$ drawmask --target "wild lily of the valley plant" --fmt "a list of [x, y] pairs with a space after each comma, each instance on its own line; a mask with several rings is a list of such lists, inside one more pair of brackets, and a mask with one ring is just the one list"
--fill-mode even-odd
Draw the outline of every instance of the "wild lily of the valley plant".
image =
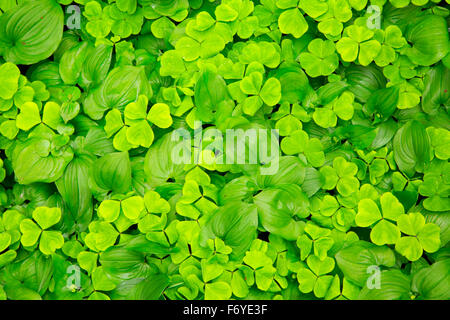
[[[0, 299], [450, 299], [450, 120], [449, 0], [0, 0]], [[277, 161], [277, 172], [263, 173], [270, 163], [260, 154], [248, 152], [255, 144], [245, 132], [276, 132], [275, 144], [269, 143]], [[222, 161], [235, 152], [257, 157], [251, 162]], [[216, 139], [211, 132], [227, 133], [232, 129], [244, 133], [232, 139]], [[258, 133], [257, 148], [266, 148], [270, 136]], [[175, 151], [189, 151], [185, 162], [175, 161]], [[187, 132], [182, 143], [172, 133]], [[235, 143], [242, 147], [229, 152]]]

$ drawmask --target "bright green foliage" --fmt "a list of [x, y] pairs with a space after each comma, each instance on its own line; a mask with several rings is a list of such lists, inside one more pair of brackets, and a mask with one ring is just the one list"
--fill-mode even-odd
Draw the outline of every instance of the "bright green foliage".
[[425, 218], [419, 213], [413, 212], [407, 215], [402, 215], [397, 222], [400, 231], [407, 235], [396, 242], [396, 250], [405, 256], [411, 261], [416, 261], [422, 256], [423, 250], [430, 252], [434, 252], [438, 250], [440, 246], [440, 231], [438, 226], [432, 223], [425, 223]]
[[24, 219], [20, 222], [21, 242], [24, 247], [31, 247], [39, 242], [39, 250], [46, 255], [50, 255], [62, 247], [64, 243], [64, 239], [60, 231], [53, 231], [48, 229], [58, 223], [61, 218], [61, 210], [57, 208], [37, 207], [32, 214], [33, 220], [29, 219]]
[[308, 48], [308, 52], [304, 52], [300, 54], [299, 59], [302, 66], [305, 70], [308, 75], [312, 77], [322, 76], [327, 76], [333, 73], [338, 66], [339, 60], [335, 52], [334, 42], [328, 40], [315, 39], [309, 43]]
[[450, 299], [450, 214], [450, 83], [449, 0], [64, 0], [1, 0], [0, 5], [0, 299], [95, 300], [123, 300], [388, 299]]
[[385, 193], [380, 197], [381, 213], [376, 203], [370, 199], [362, 199], [358, 205], [358, 212], [355, 218], [356, 224], [361, 227], [371, 227], [372, 229], [370, 235], [372, 242], [378, 245], [391, 244], [395, 244], [400, 238], [400, 232], [398, 227], [394, 223], [404, 215], [404, 209], [402, 204], [390, 193]]

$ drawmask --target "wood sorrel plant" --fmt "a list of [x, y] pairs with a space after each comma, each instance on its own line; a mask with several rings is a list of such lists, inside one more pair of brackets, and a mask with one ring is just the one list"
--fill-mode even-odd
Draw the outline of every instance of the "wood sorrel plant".
[[23, 0], [0, 2], [0, 299], [450, 299], [448, 245], [450, 238], [449, 91], [450, 87], [449, 10], [442, 0], [128, 0]]

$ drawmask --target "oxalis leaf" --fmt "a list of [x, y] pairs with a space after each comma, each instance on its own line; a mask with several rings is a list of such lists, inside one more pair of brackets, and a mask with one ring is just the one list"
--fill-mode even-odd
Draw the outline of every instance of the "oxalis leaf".
[[[59, 300], [241, 300], [449, 299], [450, 181], [449, 12], [443, 1], [411, 0], [0, 0], [0, 300], [42, 299]], [[204, 314], [205, 310], [192, 305], [188, 314]]]

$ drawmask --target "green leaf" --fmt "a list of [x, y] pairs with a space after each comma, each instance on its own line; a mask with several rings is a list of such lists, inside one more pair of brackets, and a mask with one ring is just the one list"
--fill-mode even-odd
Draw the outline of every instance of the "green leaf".
[[412, 176], [416, 170], [422, 170], [424, 164], [430, 160], [430, 139], [424, 127], [420, 122], [414, 120], [407, 123], [398, 130], [393, 141], [394, 159], [400, 170], [407, 174], [408, 176]]
[[109, 291], [113, 290], [116, 286], [116, 285], [107, 275], [104, 271], [103, 267], [99, 267], [94, 270], [92, 274], [92, 278], [93, 286], [95, 290], [105, 291]]
[[100, 205], [98, 208], [97, 212], [100, 218], [101, 218], [108, 222], [112, 222], [116, 220], [119, 216], [120, 212], [120, 202], [115, 200], [104, 200]]
[[278, 79], [274, 78], [269, 78], [264, 84], [264, 85], [261, 90], [260, 95], [261, 99], [269, 106], [273, 106], [279, 102], [281, 98], [281, 85]]
[[[3, 54], [6, 60], [18, 64], [24, 64], [28, 65], [37, 63], [50, 57], [56, 50], [62, 39], [64, 23], [64, 13], [60, 5], [56, 2], [49, 0], [34, 2], [24, 2], [15, 8], [2, 16], [0, 23], [0, 43], [4, 45]], [[27, 20], [26, 28], [22, 23]]]
[[400, 216], [404, 214], [404, 210], [403, 205], [399, 202], [397, 198], [390, 193], [385, 193], [380, 197], [380, 201], [383, 214], [383, 217], [389, 219], [393, 221], [397, 221], [397, 220]]
[[360, 47], [358, 61], [362, 66], [366, 66], [370, 64], [378, 55], [381, 49], [381, 44], [376, 40], [370, 40], [360, 44]]
[[447, 300], [450, 298], [449, 289], [449, 272], [448, 274], [450, 260], [447, 259], [433, 263], [431, 266], [420, 269], [417, 273], [413, 275], [412, 282], [412, 287], [415, 292], [419, 293], [419, 297], [422, 299], [435, 300]]
[[202, 231], [202, 238], [204, 240], [217, 237], [223, 240], [227, 246], [230, 246], [233, 250], [232, 255], [237, 257], [242, 256], [249, 247], [251, 243], [256, 237], [256, 230], [258, 223], [258, 216], [256, 207], [251, 205], [246, 204], [239, 202], [229, 202], [224, 206], [219, 208], [211, 218], [205, 223], [205, 227]]
[[100, 188], [107, 190], [112, 190], [120, 193], [127, 192], [131, 187], [131, 165], [127, 151], [126, 152], [110, 153], [96, 160], [93, 166], [93, 177]]
[[378, 245], [391, 244], [395, 244], [400, 238], [400, 232], [396, 226], [392, 223], [386, 220], [382, 220], [376, 224], [373, 228], [370, 235], [372, 242]]
[[415, 237], [411, 237], [407, 236], [409, 237], [403, 237], [399, 239], [395, 245], [395, 249], [400, 253], [405, 256], [408, 260], [412, 261], [416, 261], [421, 257], [423, 252], [422, 247], [417, 238]]
[[157, 126], [161, 128], [167, 128], [171, 126], [173, 122], [170, 112], [170, 109], [168, 105], [163, 103], [158, 103], [154, 105], [153, 105], [150, 110], [147, 117], [148, 120]]
[[3, 232], [5, 233], [0, 233], [0, 247], [1, 251], [3, 251], [8, 248], [11, 243], [11, 237], [9, 233]]
[[62, 125], [62, 119], [60, 115], [60, 107], [57, 103], [51, 102], [47, 102], [44, 107], [43, 111], [42, 122], [49, 126], [51, 128], [57, 130], [59, 125]]
[[175, 24], [169, 19], [166, 17], [161, 17], [153, 22], [151, 25], [151, 30], [153, 35], [158, 38], [168, 39], [175, 28]]
[[62, 209], [58, 208], [39, 207], [34, 210], [32, 215], [34, 220], [36, 221], [43, 230], [47, 229], [56, 224], [60, 221], [61, 217], [61, 210]]
[[198, 109], [197, 115], [199, 116], [200, 120], [209, 122], [213, 120], [214, 116], [214, 112], [217, 111], [218, 106], [222, 103], [229, 98], [226, 84], [223, 78], [219, 75], [207, 69], [208, 70], [203, 71], [198, 80], [195, 86], [195, 104]]
[[230, 6], [225, 3], [223, 3], [216, 7], [215, 11], [215, 15], [218, 21], [222, 21], [227, 22], [233, 21], [237, 18], [239, 13]]
[[358, 51], [359, 49], [358, 42], [348, 37], [342, 37], [336, 44], [336, 48], [337, 52], [341, 55], [343, 61], [350, 62], [355, 61], [358, 56]]
[[259, 72], [253, 72], [249, 75], [245, 77], [244, 77], [240, 83], [240, 87], [243, 93], [247, 94], [248, 95], [255, 95], [259, 94], [262, 85], [263, 77], [261, 73]]
[[378, 112], [382, 118], [389, 118], [393, 113], [396, 109], [399, 97], [399, 88], [393, 85], [392, 87], [380, 89], [375, 91], [371, 94], [367, 103], [367, 109], [372, 112]]
[[141, 120], [126, 129], [126, 138], [129, 143], [133, 146], [142, 146], [147, 148], [150, 147], [154, 140], [154, 135], [153, 131], [148, 122], [144, 120]]
[[335, 113], [331, 109], [325, 108], [316, 108], [314, 112], [313, 117], [314, 121], [320, 126], [324, 128], [327, 128], [336, 126], [337, 122], [337, 118]]
[[0, 66], [0, 81], [3, 83], [2, 88], [0, 91], [0, 98], [7, 100], [12, 99], [15, 93], [17, 92], [20, 73], [19, 69], [14, 63], [6, 62]]
[[136, 220], [134, 219], [140, 218], [139, 217], [145, 208], [144, 200], [142, 197], [138, 196], [133, 196], [122, 201], [121, 205], [125, 216], [131, 220]]
[[251, 96], [246, 98], [243, 104], [243, 109], [244, 113], [249, 115], [252, 116], [261, 108], [263, 104], [263, 100], [258, 96]]
[[125, 107], [124, 112], [125, 117], [132, 120], [138, 120], [145, 119], [147, 114], [147, 112], [148, 98], [144, 95], [140, 95], [137, 101], [136, 102], [132, 102]]
[[350, 244], [339, 250], [335, 256], [338, 267], [344, 274], [346, 278], [355, 283], [361, 287], [364, 287], [368, 278], [373, 273], [370, 273], [368, 268], [375, 265], [380, 266], [393, 267], [396, 260], [394, 252], [389, 247], [385, 246], [379, 247], [369, 242], [363, 241], [359, 241], [351, 242]]
[[357, 299], [366, 300], [397, 300], [399, 299], [404, 300], [410, 298], [410, 291], [411, 281], [410, 277], [404, 274], [399, 270], [385, 270], [380, 273], [380, 291], [373, 288], [369, 288], [366, 284], [362, 289]]
[[312, 255], [308, 257], [307, 262], [308, 267], [313, 271], [316, 276], [319, 276], [324, 275], [329, 273], [333, 270], [335, 266], [335, 262], [333, 258], [327, 256], [324, 260], [320, 260], [319, 257], [315, 256], [316, 255]]
[[16, 123], [17, 128], [21, 129], [22, 130], [27, 131], [29, 130], [41, 122], [41, 119], [38, 107], [35, 102], [25, 102], [21, 107], [21, 111], [19, 115], [17, 116]]
[[425, 223], [425, 219], [420, 213], [414, 212], [416, 213], [412, 213], [405, 215], [400, 216], [397, 221], [397, 224], [400, 230], [401, 231], [407, 235], [416, 236], [419, 232], [424, 227]]
[[214, 283], [209, 283], [205, 284], [205, 300], [226, 300], [230, 298], [232, 293], [232, 291], [228, 283], [224, 282], [212, 282]]
[[43, 253], [47, 255], [49, 255], [53, 253], [58, 249], [62, 248], [62, 247], [64, 243], [64, 239], [60, 231], [43, 231], [40, 240], [39, 246], [39, 250]]
[[39, 237], [41, 233], [41, 229], [31, 220], [29, 219], [25, 219], [21, 222], [20, 226], [20, 230], [22, 234], [21, 241], [24, 246], [32, 246], [37, 243]]
[[437, 225], [430, 223], [428, 223], [424, 225], [424, 227], [418, 232], [417, 237], [420, 243], [425, 251], [430, 253], [435, 252], [439, 249], [441, 244], [440, 237], [440, 229]]
[[447, 24], [444, 18], [436, 15], [427, 15], [417, 19], [414, 23], [409, 24], [406, 33], [405, 37], [408, 42], [412, 44], [412, 47], [406, 50], [406, 54], [413, 63], [425, 66], [429, 66], [441, 60], [449, 51], [449, 39], [447, 27]]
[[295, 9], [290, 9], [285, 11], [279, 16], [278, 21], [279, 27], [281, 32], [285, 34], [292, 34], [296, 38], [300, 38], [308, 29], [308, 25], [304, 17], [298, 9], [294, 8]]

